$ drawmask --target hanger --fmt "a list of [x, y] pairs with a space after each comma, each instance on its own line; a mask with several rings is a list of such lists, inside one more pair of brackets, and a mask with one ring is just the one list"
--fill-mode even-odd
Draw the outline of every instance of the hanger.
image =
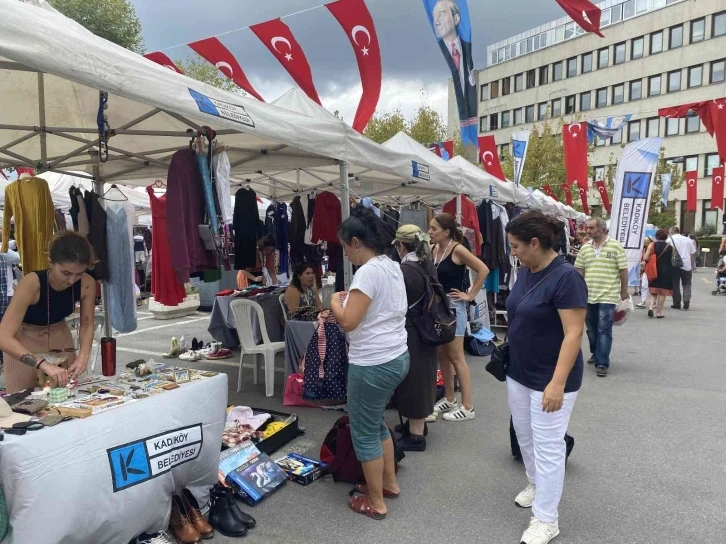
[[[103, 196], [100, 197], [104, 199], [104, 200], [120, 202], [124, 201], [128, 201], [128, 197], [115, 185], [117, 184], [112, 184], [108, 191], [105, 192]], [[108, 195], [112, 190], [116, 190], [121, 196], [123, 198], [119, 199], [112, 199], [107, 197], [106, 195]]]

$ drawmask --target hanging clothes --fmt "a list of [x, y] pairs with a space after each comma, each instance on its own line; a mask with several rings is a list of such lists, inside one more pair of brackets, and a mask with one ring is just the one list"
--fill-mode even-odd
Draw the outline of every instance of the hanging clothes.
[[112, 327], [122, 333], [134, 331], [137, 326], [136, 306], [134, 285], [135, 281], [135, 272], [133, 256], [132, 229], [132, 223], [134, 216], [133, 206], [128, 201], [116, 202], [108, 200], [106, 209], [107, 217], [107, 234], [109, 249], [109, 261], [110, 277], [108, 283], [108, 310]]
[[427, 219], [427, 212], [422, 209], [412, 209], [409, 207], [401, 209], [399, 217], [399, 223], [402, 225], [406, 225], [410, 224], [418, 226], [423, 232], [427, 232], [429, 227]]
[[276, 204], [274, 201], [267, 207], [266, 211], [264, 229], [264, 236], [268, 238], [274, 242], [277, 247], [277, 238], [276, 215]]
[[56, 233], [65, 232], [67, 229], [65, 216], [62, 211], [56, 209], [54, 213], [54, 228]]
[[178, 306], [186, 297], [186, 292], [184, 286], [178, 279], [174, 273], [168, 239], [166, 215], [166, 195], [157, 196], [154, 192], [152, 185], [146, 188], [150, 201], [152, 220], [152, 228], [155, 234], [153, 239], [152, 256], [152, 267], [151, 290], [153, 296], [156, 301], [167, 306]]
[[304, 238], [305, 244], [314, 245], [312, 238], [312, 234], [313, 230], [312, 228], [315, 210], [315, 196], [308, 195], [307, 199], [306, 226], [305, 236]]
[[209, 224], [215, 233], [219, 230], [219, 223], [214, 200], [214, 190], [212, 186], [211, 171], [211, 167], [208, 160], [208, 156], [204, 153], [196, 152], [196, 159], [202, 182], [203, 191], [206, 207], [206, 211]]
[[[399, 228], [399, 219], [400, 215], [398, 211], [394, 209], [389, 206], [382, 209], [382, 218], [387, 225], [395, 231]], [[429, 229], [427, 227], [426, 231]]]
[[[481, 256], [482, 235], [476, 206], [466, 195], [461, 195], [461, 226], [473, 230], [475, 237], [475, 243], [471, 245], [475, 255]], [[456, 198], [446, 203], [443, 208], [444, 213], [448, 213], [457, 218], [457, 207]]]
[[288, 273], [289, 267], [289, 255], [288, 232], [289, 219], [288, 210], [288, 206], [283, 202], [278, 202], [276, 208], [276, 247], [280, 254], [279, 263], [279, 274]]
[[342, 221], [342, 216], [341, 203], [336, 195], [327, 191], [318, 194], [315, 200], [315, 206], [312, 230], [312, 242], [317, 243], [323, 241], [338, 243], [338, 238], [337, 231]]
[[481, 254], [481, 258], [490, 270], [498, 267], [498, 263], [495, 258], [494, 251], [495, 229], [493, 213], [489, 201], [484, 200], [477, 209], [477, 213], [480, 226], [483, 237], [483, 242]]
[[94, 193], [90, 193], [89, 197], [90, 205], [90, 231], [87, 237], [94, 250], [98, 261], [94, 268], [90, 273], [98, 281], [107, 281], [109, 278], [108, 255], [107, 226], [107, 215], [98, 195]]
[[77, 232], [82, 235], [88, 236], [90, 229], [89, 215], [87, 210], [85, 201], [82, 192], [78, 188], [75, 194], [75, 198], [78, 204], [78, 227]]
[[234, 228], [234, 244], [235, 258], [234, 269], [241, 270], [254, 267], [256, 263], [257, 243], [261, 228], [261, 223], [258, 213], [256, 193], [252, 189], [242, 188], [236, 192], [233, 224]]
[[21, 263], [24, 273], [46, 269], [48, 262], [47, 249], [52, 238], [55, 218], [53, 202], [46, 180], [36, 177], [18, 179], [5, 187], [5, 193], [3, 223], [3, 236], [1, 253], [8, 253], [11, 228], [11, 218], [15, 220], [15, 235], [18, 251], [21, 257]]
[[203, 224], [205, 202], [203, 185], [196, 158], [196, 152], [191, 149], [186, 149], [175, 152], [170, 163], [167, 179], [166, 210], [169, 244], [175, 273], [180, 282], [189, 283], [191, 274], [218, 267], [216, 255], [206, 250], [199, 233], [199, 225]]
[[293, 266], [300, 263], [304, 262], [305, 256], [305, 238], [306, 220], [300, 196], [296, 196], [291, 203], [290, 207], [291, 211], [291, 217], [288, 229], [288, 233], [290, 249], [290, 258]]
[[233, 219], [232, 202], [230, 190], [230, 175], [231, 167], [227, 153], [224, 150], [213, 156], [213, 166], [215, 174], [215, 184], [220, 211], [221, 220], [223, 224], [228, 224], [232, 223]]
[[78, 201], [76, 197], [76, 193], [78, 189], [74, 186], [69, 187], [69, 196], [70, 204], [69, 213], [71, 217], [72, 222], [74, 231], [77, 232], [79, 227], [78, 220], [79, 206]]
[[376, 216], [380, 217], [381, 215], [380, 209], [375, 206], [371, 198], [370, 197], [366, 197], [362, 199], [361, 200], [361, 205], [367, 208], [370, 208], [374, 212]]

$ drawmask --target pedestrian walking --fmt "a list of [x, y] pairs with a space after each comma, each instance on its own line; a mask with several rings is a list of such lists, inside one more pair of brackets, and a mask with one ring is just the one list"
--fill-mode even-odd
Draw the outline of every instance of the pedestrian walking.
[[648, 316], [652, 318], [655, 315], [659, 319], [664, 318], [663, 309], [667, 296], [673, 296], [673, 285], [674, 269], [672, 263], [672, 253], [673, 249], [667, 242], [669, 232], [665, 229], [661, 229], [656, 232], [656, 242], [650, 244], [644, 256], [643, 262], [646, 264], [653, 255], [656, 259], [657, 277], [649, 280], [648, 286], [651, 296], [648, 312]]
[[654, 241], [648, 236], [644, 238], [644, 243], [641, 255], [641, 266], [640, 270], [641, 274], [641, 283], [639, 289], [639, 293], [641, 301], [640, 303], [636, 304], [636, 308], [645, 309], [647, 305], [649, 297], [649, 282], [645, 270], [645, 264], [648, 262], [645, 256], [649, 247]]
[[672, 227], [670, 230], [670, 237], [669, 241], [676, 251], [673, 257], [673, 264], [676, 269], [673, 278], [673, 309], [681, 309], [688, 310], [690, 306], [692, 290], [692, 284], [693, 264], [692, 257], [697, 253], [691, 239], [681, 234], [678, 227]]

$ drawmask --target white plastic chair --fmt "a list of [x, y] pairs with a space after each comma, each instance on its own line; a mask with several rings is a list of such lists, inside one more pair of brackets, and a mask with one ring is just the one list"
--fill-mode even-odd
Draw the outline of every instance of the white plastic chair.
[[[239, 299], [231, 302], [230, 308], [234, 315], [236, 328], [241, 346], [237, 392], [241, 391], [242, 377], [242, 368], [244, 355], [249, 354], [253, 356], [253, 384], [258, 385], [258, 355], [264, 355], [266, 396], [271, 398], [274, 394], [275, 355], [285, 349], [285, 342], [271, 342], [268, 336], [263, 309], [258, 303], [249, 300]], [[254, 324], [252, 318], [252, 311], [256, 312], [263, 344], [256, 345], [253, 335], [253, 328]]]
[[279, 297], [279, 302], [281, 307], [282, 313], [285, 323], [287, 323], [288, 319], [288, 314], [286, 305], [285, 300], [285, 295], [283, 292]]
[[335, 291], [335, 285], [325, 285], [320, 289], [319, 294], [323, 308], [326, 309], [330, 309], [330, 304], [332, 296]]

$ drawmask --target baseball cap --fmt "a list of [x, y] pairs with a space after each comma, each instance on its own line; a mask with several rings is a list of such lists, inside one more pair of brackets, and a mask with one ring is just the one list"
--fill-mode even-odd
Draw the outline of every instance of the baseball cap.
[[4, 399], [0, 398], [0, 427], [7, 428], [12, 427], [13, 424], [23, 422], [31, 421], [31, 416], [13, 412], [11, 408]]
[[414, 243], [418, 241], [429, 241], [430, 237], [425, 233], [416, 225], [408, 224], [400, 227], [396, 232], [395, 238], [392, 244], [399, 242], [408, 243]]

